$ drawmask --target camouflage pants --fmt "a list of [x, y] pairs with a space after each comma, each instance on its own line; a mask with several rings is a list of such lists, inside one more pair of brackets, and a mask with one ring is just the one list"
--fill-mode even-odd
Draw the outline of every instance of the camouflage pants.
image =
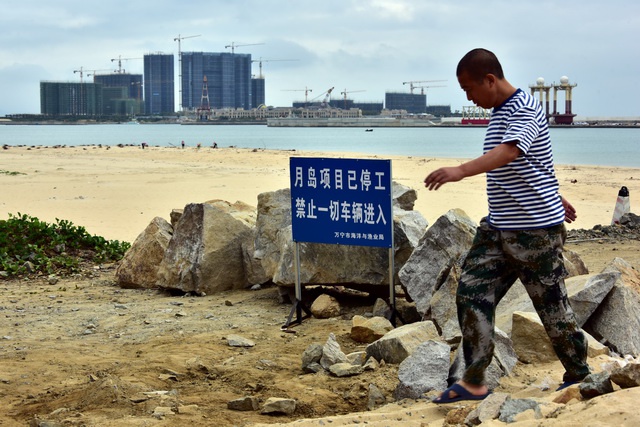
[[576, 322], [574, 313], [569, 303], [564, 282], [566, 271], [562, 257], [562, 248], [567, 235], [564, 224], [544, 229], [528, 230], [495, 230], [483, 219], [478, 228], [471, 248], [464, 263], [463, 272], [457, 289], [457, 302], [458, 318], [463, 337], [462, 346], [466, 367], [463, 380], [473, 384], [483, 384], [484, 372], [491, 362], [494, 351], [494, 331], [496, 306], [518, 278], [523, 283], [548, 334], [554, 349], [565, 369], [563, 381], [580, 380], [590, 373], [586, 362], [587, 350], [586, 339]]

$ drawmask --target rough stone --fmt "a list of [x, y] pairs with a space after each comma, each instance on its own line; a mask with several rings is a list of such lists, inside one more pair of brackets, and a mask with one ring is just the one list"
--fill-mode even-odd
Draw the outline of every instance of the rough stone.
[[232, 289], [239, 289], [247, 286], [242, 257], [242, 242], [250, 233], [251, 225], [248, 221], [251, 209], [247, 205], [241, 204], [232, 205], [221, 200], [187, 205], [182, 216], [176, 225], [173, 236], [158, 269], [158, 286], [167, 289], [174, 289], [186, 292], [192, 292], [202, 295]]
[[399, 277], [402, 284], [411, 298], [416, 304], [418, 311], [423, 314], [428, 311], [433, 293], [441, 287], [454, 263], [460, 262], [460, 258], [466, 255], [475, 233], [476, 224], [461, 210], [455, 208], [439, 218], [427, 231], [405, 264], [399, 271]]
[[400, 363], [398, 370], [398, 377], [400, 382], [394, 393], [394, 397], [397, 400], [404, 398], [419, 398], [423, 393], [435, 390], [443, 390], [447, 388], [447, 381], [449, 369], [450, 357], [450, 347], [446, 343], [430, 340], [418, 346], [413, 353]]
[[425, 321], [412, 324], [404, 325], [389, 332], [378, 340], [368, 345], [366, 348], [367, 355], [374, 358], [379, 361], [383, 360], [389, 363], [394, 363], [399, 364], [407, 357], [422, 343], [431, 339], [439, 339], [438, 332], [432, 321]]
[[323, 347], [322, 356], [320, 360], [320, 364], [324, 369], [328, 370], [333, 364], [340, 363], [349, 363], [349, 362], [345, 354], [341, 349], [339, 343], [338, 343], [334, 334], [330, 333], [328, 338], [326, 342]]
[[610, 378], [614, 383], [622, 388], [627, 388], [636, 387], [640, 386], [640, 363], [631, 363], [622, 367], [615, 369], [611, 372]]
[[116, 280], [121, 287], [126, 288], [155, 288], [158, 277], [158, 266], [163, 258], [166, 250], [172, 237], [173, 227], [165, 220], [159, 217], [155, 217], [145, 229], [142, 233], [140, 233], [117, 267], [115, 274]]
[[227, 404], [227, 408], [231, 410], [242, 411], [255, 411], [259, 409], [259, 402], [257, 398], [252, 396], [247, 396], [241, 398], [230, 401]]
[[295, 399], [270, 397], [266, 401], [261, 411], [261, 414], [267, 414], [272, 415], [281, 414], [290, 415], [294, 413], [296, 408], [296, 403]]
[[385, 334], [394, 329], [394, 327], [388, 319], [381, 317], [373, 317], [368, 319], [362, 316], [357, 315], [352, 318], [352, 327], [350, 332], [350, 336], [354, 341], [362, 343], [371, 343], [384, 336]]
[[322, 294], [315, 299], [310, 308], [310, 310], [314, 317], [321, 319], [325, 319], [338, 316], [340, 313], [340, 305], [337, 299], [331, 296], [326, 294]]

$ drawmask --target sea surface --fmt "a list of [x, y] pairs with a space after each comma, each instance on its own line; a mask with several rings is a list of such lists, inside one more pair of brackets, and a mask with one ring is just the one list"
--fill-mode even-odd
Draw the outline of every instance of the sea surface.
[[[376, 128], [369, 132], [362, 128], [280, 128], [263, 125], [190, 125], [168, 124], [101, 124], [97, 125], [0, 125], [0, 145], [51, 146], [60, 145], [71, 146], [110, 145], [140, 145], [145, 141], [149, 146], [170, 147], [180, 147], [182, 140], [188, 148], [200, 144], [204, 148], [210, 148], [214, 142], [220, 147], [230, 147], [304, 151], [353, 152], [370, 154], [449, 158], [473, 158], [481, 154], [485, 127]], [[555, 162], [560, 165], [589, 165], [640, 168], [640, 128], [561, 128], [553, 127], [551, 131]]]

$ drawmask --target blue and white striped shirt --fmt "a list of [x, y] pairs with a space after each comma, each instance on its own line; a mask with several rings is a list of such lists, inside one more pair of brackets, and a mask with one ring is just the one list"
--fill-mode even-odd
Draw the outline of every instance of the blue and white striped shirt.
[[498, 229], [511, 230], [544, 228], [560, 224], [564, 221], [564, 210], [558, 190], [559, 186], [554, 170], [552, 150], [547, 119], [540, 104], [533, 96], [519, 89], [500, 106], [493, 109], [484, 142], [484, 154], [501, 143], [515, 142], [521, 153], [516, 159], [508, 164], [487, 173], [487, 192], [489, 204], [488, 223]]

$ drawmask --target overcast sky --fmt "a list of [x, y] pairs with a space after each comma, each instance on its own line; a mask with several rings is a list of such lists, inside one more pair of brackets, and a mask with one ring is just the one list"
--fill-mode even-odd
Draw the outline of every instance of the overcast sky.
[[[290, 106], [293, 100], [304, 100], [304, 88], [310, 89], [309, 98], [321, 97], [331, 87], [335, 87], [331, 99], [342, 99], [341, 91], [355, 91], [348, 96], [358, 102], [371, 101], [384, 102], [385, 91], [409, 92], [407, 81], [446, 80], [422, 84], [434, 86], [426, 89], [428, 105], [450, 105], [454, 111], [470, 104], [457, 84], [455, 73], [457, 62], [468, 50], [481, 46], [497, 53], [509, 82], [528, 91], [540, 76], [549, 84], [566, 75], [576, 87], [573, 91], [573, 112], [581, 116], [640, 116], [640, 4], [637, 0], [583, 1], [417, 0], [225, 0], [149, 1], [24, 0], [2, 8], [0, 15], [0, 114], [40, 113], [39, 81], [81, 81], [77, 72], [82, 66], [85, 82], [89, 73], [118, 69], [114, 58], [138, 58], [121, 61], [123, 70], [143, 74], [143, 54], [159, 52], [178, 54], [177, 37], [199, 36], [182, 39], [182, 51], [225, 52], [233, 42], [238, 53], [250, 53], [255, 61], [262, 58], [262, 69], [266, 82], [266, 103], [274, 106]], [[564, 94], [559, 95], [559, 109], [564, 112]], [[257, 61], [252, 73], [259, 73]], [[176, 86], [178, 76], [176, 55]]]

